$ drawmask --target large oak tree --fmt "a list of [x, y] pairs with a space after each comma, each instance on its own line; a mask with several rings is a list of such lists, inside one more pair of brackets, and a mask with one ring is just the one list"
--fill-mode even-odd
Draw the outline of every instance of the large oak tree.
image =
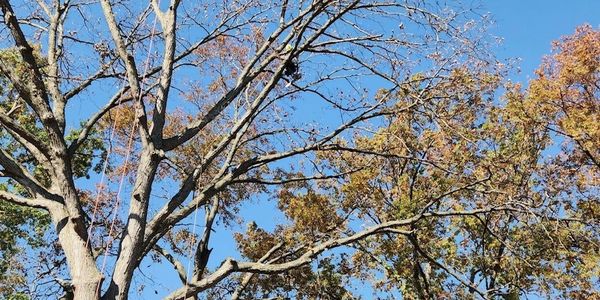
[[[1, 278], [14, 278], [17, 271], [39, 282], [45, 277], [62, 289], [66, 299], [127, 299], [142, 262], [168, 265], [181, 284], [166, 297], [170, 299], [252, 299], [266, 297], [288, 297], [304, 299], [350, 299], [360, 297], [359, 288], [367, 286], [401, 299], [498, 298], [514, 299], [526, 294], [585, 299], [598, 296], [599, 260], [598, 210], [599, 156], [599, 33], [585, 26], [557, 43], [555, 54], [548, 58], [528, 88], [506, 84], [506, 95], [498, 100], [498, 89], [504, 85], [505, 68], [491, 56], [485, 28], [487, 19], [468, 7], [433, 4], [427, 1], [334, 0], [310, 1], [224, 1], [0, 0], [2, 14], [0, 66], [1, 175], [4, 179], [0, 193], [2, 232], [13, 233], [2, 247], [14, 252], [25, 245], [24, 256], [42, 250], [46, 271], [32, 275], [9, 264], [0, 264]], [[246, 231], [234, 233], [240, 255], [215, 262], [215, 255], [226, 250], [213, 240], [218, 226], [232, 228], [247, 222]], [[41, 297], [37, 289], [0, 289], [10, 296]], [[253, 221], [267, 214], [282, 216], [275, 226], [261, 227]], [[38, 229], [26, 244], [16, 245], [29, 227]], [[38, 241], [40, 231], [48, 221], [52, 224], [43, 246]], [[277, 207], [268, 212], [262, 205], [274, 201]], [[248, 202], [254, 211], [239, 213]]]

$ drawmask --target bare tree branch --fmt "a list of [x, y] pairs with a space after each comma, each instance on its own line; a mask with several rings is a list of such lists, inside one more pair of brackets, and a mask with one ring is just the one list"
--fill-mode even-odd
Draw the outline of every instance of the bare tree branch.
[[[419, 221], [423, 218], [427, 218], [433, 216], [464, 216], [503, 211], [511, 211], [515, 208], [504, 206], [490, 208], [465, 211], [453, 211], [426, 213], [420, 214], [408, 219], [389, 221], [369, 228], [351, 235], [323, 242], [309, 249], [302, 255], [296, 259], [285, 263], [271, 264], [243, 262], [238, 262], [230, 258], [224, 261], [220, 267], [211, 275], [201, 280], [190, 283], [186, 288], [182, 288], [170, 294], [166, 299], [178, 299], [189, 296], [213, 286], [233, 272], [245, 272], [265, 274], [279, 273], [309, 263], [317, 256], [325, 251], [349, 244], [351, 244], [368, 236], [381, 233], [391, 228], [409, 225]], [[410, 234], [410, 231], [406, 231], [405, 234]]]

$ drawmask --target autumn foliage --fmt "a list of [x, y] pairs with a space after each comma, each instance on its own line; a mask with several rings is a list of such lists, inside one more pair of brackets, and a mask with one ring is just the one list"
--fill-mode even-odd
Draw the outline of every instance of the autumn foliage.
[[[512, 68], [495, 58], [486, 27], [489, 18], [461, 5], [422, 1], [169, 1], [52, 1], [27, 1], [31, 10], [0, 0], [2, 14], [0, 71], [0, 297], [11, 299], [124, 299], [139, 297], [163, 297], [167, 299], [383, 299], [524, 299], [533, 295], [551, 299], [598, 299], [600, 291], [600, 31], [586, 24], [556, 41], [529, 83], [510, 82]], [[300, 73], [289, 76], [290, 63]], [[102, 26], [89, 21], [98, 17]]]

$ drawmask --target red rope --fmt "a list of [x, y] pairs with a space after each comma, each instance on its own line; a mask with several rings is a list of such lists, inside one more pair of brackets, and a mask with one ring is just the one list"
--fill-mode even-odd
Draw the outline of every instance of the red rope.
[[[100, 273], [103, 274], [105, 270], [108, 255], [107, 254], [111, 246], [113, 240], [112, 238], [120, 204], [121, 203], [120, 198], [126, 173], [128, 168], [133, 141], [133, 139], [137, 125], [138, 124], [134, 122], [132, 126], [128, 142], [126, 156], [123, 170], [120, 177], [118, 190], [116, 196], [116, 202], [113, 210], [111, 223], [108, 234], [108, 241], [104, 250], [104, 256]], [[156, 31], [157, 18], [155, 14], [154, 18], [149, 45], [148, 54], [145, 63], [143, 74], [146, 74], [149, 68], [153, 44]], [[143, 82], [141, 82], [137, 101], [141, 101], [143, 93], [142, 92]], [[99, 294], [101, 287], [99, 283], [96, 294]]]
[[[193, 254], [193, 250], [196, 242], [195, 241], [196, 230], [197, 222], [198, 206], [199, 202], [197, 202], [195, 208], [193, 221], [192, 238], [190, 248], [187, 259], [188, 259], [187, 266], [186, 275], [185, 290], [184, 295], [188, 293], [187, 292], [189, 285], [190, 280], [191, 262], [191, 258]], [[194, 201], [195, 193], [192, 193], [192, 201]]]
[[[85, 245], [85, 248], [87, 248], [89, 244], [93, 231], [94, 224], [99, 205], [99, 202], [102, 186], [103, 188], [107, 168], [108, 166], [108, 160], [111, 154], [112, 150], [112, 142], [114, 138], [114, 133], [116, 129], [116, 125], [119, 115], [120, 111], [117, 111], [115, 118], [110, 127], [111, 133], [109, 140], [109, 146], [103, 166], [101, 174], [101, 178], [98, 186], [97, 187], [96, 194], [94, 202], [94, 207], [93, 212], [91, 218], [90, 226], [88, 229], [88, 234]], [[117, 106], [120, 106], [122, 99], [122, 92], [119, 95], [119, 102]], [[124, 88], [124, 82], [123, 82], [120, 89]]]
[[128, 167], [132, 145], [133, 143], [133, 138], [137, 125], [138, 124], [134, 123], [131, 129], [130, 135], [128, 143], [127, 152], [125, 160], [124, 168], [120, 178], [118, 191], [116, 197], [116, 202], [112, 213], [112, 217], [111, 224], [109, 230], [108, 237], [108, 241], [104, 252], [105, 254], [103, 260], [102, 266], [100, 272], [103, 273], [106, 265], [107, 257], [106, 253], [108, 252], [110, 247], [112, 243], [112, 234], [113, 234], [116, 221], [116, 218], [118, 214], [118, 209], [120, 205], [120, 196], [121, 194], [126, 172]]

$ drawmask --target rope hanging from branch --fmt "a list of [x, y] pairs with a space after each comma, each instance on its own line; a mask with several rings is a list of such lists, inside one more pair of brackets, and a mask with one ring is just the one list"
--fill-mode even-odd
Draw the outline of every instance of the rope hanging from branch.
[[[112, 237], [115, 227], [117, 217], [120, 205], [120, 200], [125, 178], [129, 163], [131, 151], [133, 144], [133, 138], [138, 125], [135, 121], [132, 125], [127, 145], [126, 154], [123, 168], [120, 176], [115, 205], [111, 213], [112, 217], [110, 224], [108, 235], [108, 240], [105, 247], [103, 261], [99, 273], [104, 274], [107, 262], [108, 253], [113, 241]], [[146, 74], [149, 68], [152, 50], [154, 43], [154, 38], [156, 35], [157, 18], [155, 14], [153, 22], [146, 60], [145, 61], [143, 74]], [[94, 220], [97, 210], [100, 192], [101, 191], [97, 191], [97, 194], [94, 206], [95, 206], [93, 218]], [[140, 89], [137, 101], [142, 101], [143, 91], [142, 93], [143, 81], [140, 84]], [[116, 126], [116, 118], [113, 124], [113, 131], [109, 140], [112, 144], [112, 140], [114, 137], [114, 129]], [[108, 156], [103, 169], [103, 173], [101, 179], [101, 184], [105, 176], [106, 168], [106, 164], [108, 160]], [[96, 294], [100, 294], [101, 285], [99, 283]], [[86, 243], [86, 247], [89, 242], [90, 236], [88, 233], [88, 240]]]

